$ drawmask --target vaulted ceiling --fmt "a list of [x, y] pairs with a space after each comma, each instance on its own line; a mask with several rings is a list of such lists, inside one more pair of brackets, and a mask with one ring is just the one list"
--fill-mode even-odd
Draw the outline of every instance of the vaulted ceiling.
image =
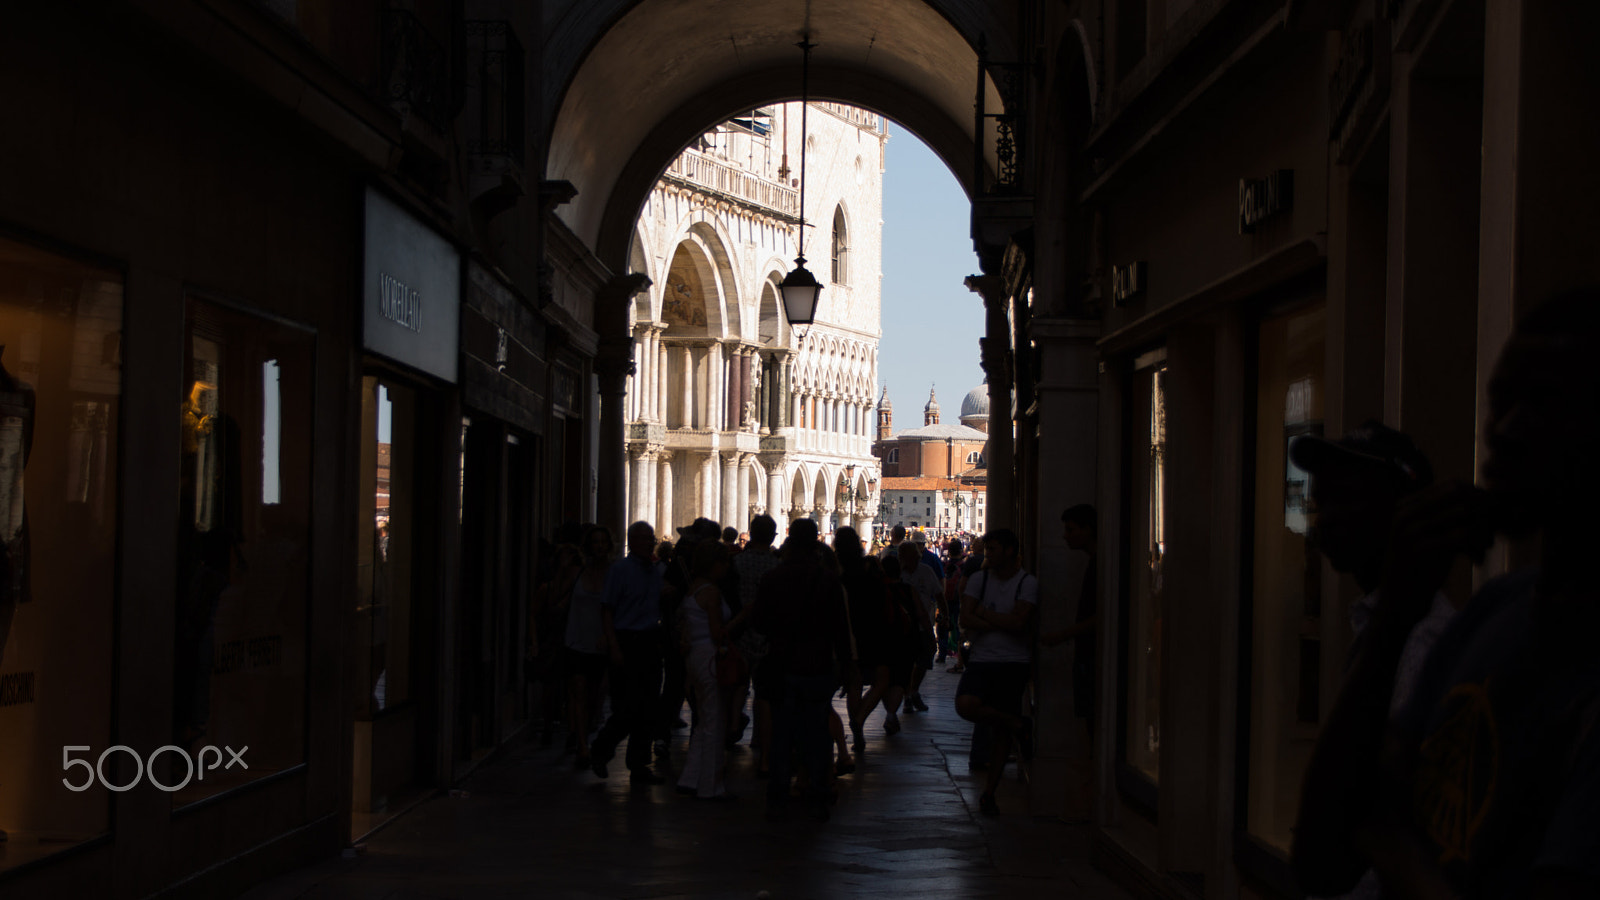
[[[795, 45], [806, 32], [816, 45], [811, 63], [811, 95], [877, 110], [917, 133], [966, 184], [972, 180], [979, 41], [985, 41], [992, 58], [1012, 58], [1010, 4], [935, 0], [644, 0], [575, 0], [565, 6], [551, 2], [545, 45], [546, 126], [549, 137], [548, 178], [570, 181], [580, 193], [559, 212], [569, 228], [619, 272], [627, 259], [628, 232], [653, 182], [682, 147], [709, 127], [737, 113], [770, 102], [800, 98], [801, 54]], [[999, 96], [985, 79], [988, 109], [999, 109]], [[993, 148], [985, 148], [986, 163], [992, 170]]]

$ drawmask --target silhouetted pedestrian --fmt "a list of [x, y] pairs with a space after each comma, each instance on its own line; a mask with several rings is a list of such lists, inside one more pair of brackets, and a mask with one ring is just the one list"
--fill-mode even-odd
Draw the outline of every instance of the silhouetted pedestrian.
[[[1329, 715], [1308, 767], [1291, 860], [1297, 880], [1308, 895], [1349, 891], [1369, 866], [1377, 871], [1387, 897], [1592, 897], [1600, 895], [1600, 728], [1600, 656], [1593, 652], [1600, 614], [1592, 560], [1600, 526], [1593, 513], [1600, 490], [1586, 473], [1600, 442], [1600, 373], [1592, 361], [1600, 341], [1600, 290], [1586, 289], [1553, 299], [1519, 322], [1489, 378], [1482, 488], [1450, 482], [1419, 491], [1397, 504], [1376, 606], [1338, 701]], [[1396, 674], [1413, 628], [1428, 616], [1453, 564], [1463, 556], [1479, 561], [1496, 534], [1516, 539], [1540, 536], [1540, 565], [1486, 582], [1436, 642], [1403, 712], [1390, 721]]]
[[628, 744], [626, 760], [635, 787], [664, 782], [650, 770], [652, 729], [660, 702], [662, 677], [661, 594], [665, 567], [651, 558], [656, 545], [653, 527], [642, 521], [630, 525], [627, 535], [628, 555], [610, 566], [602, 604], [602, 621], [611, 662], [612, 713], [591, 746], [592, 769], [599, 778], [607, 777], [607, 763], [614, 757], [617, 745], [626, 737]]
[[827, 819], [830, 745], [828, 718], [831, 697], [840, 684], [839, 667], [850, 659], [850, 636], [845, 604], [838, 579], [823, 570], [818, 560], [817, 525], [812, 519], [797, 519], [791, 525], [782, 563], [762, 579], [754, 623], [771, 641], [770, 660], [783, 675], [775, 708], [767, 800], [769, 817], [781, 817], [788, 805], [794, 754], [798, 753], [807, 774], [807, 796], [814, 816]]
[[956, 710], [962, 718], [994, 729], [984, 793], [980, 797], [980, 810], [987, 815], [999, 815], [995, 795], [1013, 740], [1020, 742], [1023, 758], [1031, 757], [1031, 721], [1022, 715], [1022, 702], [1028, 679], [1031, 651], [1027, 636], [1037, 603], [1037, 580], [1021, 567], [1020, 540], [1010, 529], [996, 529], [983, 536], [988, 566], [969, 580], [963, 600], [962, 625], [972, 636], [972, 656], [957, 687]]

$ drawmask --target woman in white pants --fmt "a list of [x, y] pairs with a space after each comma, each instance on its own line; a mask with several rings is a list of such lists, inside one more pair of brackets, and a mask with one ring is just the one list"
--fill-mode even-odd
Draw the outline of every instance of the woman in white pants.
[[716, 585], [726, 574], [729, 564], [727, 547], [720, 541], [708, 540], [699, 543], [694, 550], [688, 593], [680, 611], [682, 618], [680, 634], [684, 646], [688, 682], [695, 699], [695, 720], [687, 758], [677, 786], [679, 793], [693, 794], [702, 799], [731, 799], [724, 784], [727, 691], [719, 685], [716, 673], [716, 658], [726, 647], [726, 627], [732, 612]]

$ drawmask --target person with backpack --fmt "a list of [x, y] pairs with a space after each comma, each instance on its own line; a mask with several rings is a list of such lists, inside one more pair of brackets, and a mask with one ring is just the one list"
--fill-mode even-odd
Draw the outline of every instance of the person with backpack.
[[1013, 740], [1019, 743], [1023, 760], [1031, 758], [1032, 721], [1022, 713], [1022, 703], [1030, 672], [1031, 649], [1028, 637], [1037, 605], [1038, 581], [1021, 566], [1020, 539], [1011, 529], [1000, 528], [983, 535], [987, 563], [985, 569], [969, 579], [962, 603], [961, 624], [972, 636], [971, 658], [957, 688], [956, 711], [963, 719], [994, 729], [984, 791], [980, 798], [980, 810], [991, 817], [1000, 814], [995, 796]]

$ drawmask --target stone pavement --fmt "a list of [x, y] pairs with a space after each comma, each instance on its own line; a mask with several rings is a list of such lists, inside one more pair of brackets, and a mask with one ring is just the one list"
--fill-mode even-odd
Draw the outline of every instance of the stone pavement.
[[[1098, 900], [1128, 896], [1088, 864], [1089, 827], [1029, 816], [1024, 788], [1010, 769], [998, 796], [1003, 815], [992, 820], [977, 812], [981, 773], [967, 772], [967, 726], [952, 711], [956, 678], [939, 668], [923, 687], [931, 712], [901, 716], [903, 731], [884, 737], [880, 711], [868, 720], [866, 757], [855, 774], [840, 779], [840, 800], [827, 824], [796, 815], [790, 822], [766, 823], [763, 813], [764, 782], [754, 778], [752, 756], [745, 748], [731, 756], [729, 787], [740, 799], [716, 804], [675, 794], [672, 783], [633, 793], [619, 753], [608, 781], [574, 770], [571, 756], [526, 741], [474, 774], [455, 793], [423, 803], [374, 836], [354, 859], [336, 859], [267, 882], [245, 895], [248, 900], [421, 900], [425, 898], [757, 898], [764, 890], [771, 899], [852, 897], [991, 898], [1071, 897]], [[687, 729], [675, 741], [673, 762], [685, 758]]]

